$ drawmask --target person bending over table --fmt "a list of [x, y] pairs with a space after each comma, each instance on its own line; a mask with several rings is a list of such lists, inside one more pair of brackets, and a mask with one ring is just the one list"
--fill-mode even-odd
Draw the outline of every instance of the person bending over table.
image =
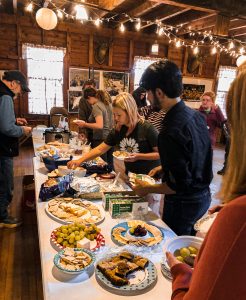
[[115, 128], [111, 130], [105, 141], [92, 150], [87, 154], [76, 160], [73, 160], [67, 163], [68, 168], [75, 168], [79, 166], [84, 162], [91, 160], [105, 153], [115, 146], [121, 151], [125, 151], [130, 153], [128, 157], [124, 160], [126, 171], [137, 173], [146, 174], [152, 169], [160, 164], [159, 155], [157, 145], [158, 137], [158, 133], [156, 129], [139, 115], [137, 106], [132, 96], [128, 93], [122, 93], [117, 95], [113, 103], [113, 112], [115, 123]]
[[244, 300], [246, 295], [245, 274], [246, 258], [245, 254], [246, 248], [245, 240], [246, 236], [246, 160], [246, 146], [245, 142], [246, 128], [245, 109], [246, 111], [246, 72], [239, 75], [232, 84], [228, 94], [227, 103], [227, 111], [228, 121], [231, 127], [231, 146], [228, 158], [228, 167], [222, 182], [220, 197], [224, 204], [209, 231], [202, 245], [195, 262], [194, 270], [187, 265], [178, 261], [171, 253], [167, 253], [167, 258], [171, 271], [173, 279], [172, 287], [173, 291], [172, 296], [172, 300], [240, 300]]
[[148, 99], [167, 112], [163, 120], [161, 129], [158, 138], [158, 146], [163, 172], [162, 184], [158, 184], [149, 186], [140, 181], [134, 189], [137, 194], [141, 196], [151, 193], [156, 193], [165, 194], [163, 217], [163, 221], [178, 235], [188, 235], [195, 234], [194, 226], [195, 222], [205, 214], [209, 207], [211, 200], [209, 186], [212, 179], [212, 150], [209, 135], [204, 117], [198, 112], [187, 107], [180, 98], [183, 90], [181, 70], [172, 62], [166, 59], [154, 63], [146, 69], [139, 84], [146, 89], [148, 94]]

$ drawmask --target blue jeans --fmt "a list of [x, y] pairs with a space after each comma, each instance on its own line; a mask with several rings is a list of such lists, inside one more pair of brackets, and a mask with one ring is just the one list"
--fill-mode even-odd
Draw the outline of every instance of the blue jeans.
[[8, 217], [8, 207], [12, 199], [13, 195], [13, 187], [14, 189], [13, 182], [13, 158], [11, 157], [0, 157], [0, 220], [3, 220]]
[[178, 235], [195, 235], [196, 231], [194, 229], [194, 225], [198, 219], [200, 219], [207, 211], [211, 202], [211, 198], [210, 189], [203, 190], [205, 191], [187, 195], [165, 195], [163, 217], [163, 221]]

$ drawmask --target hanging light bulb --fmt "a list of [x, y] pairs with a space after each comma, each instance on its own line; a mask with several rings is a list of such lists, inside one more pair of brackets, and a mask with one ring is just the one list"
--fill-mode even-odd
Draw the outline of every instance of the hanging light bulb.
[[235, 46], [233, 41], [232, 40], [229, 44], [228, 49], [229, 47], [229, 50], [234, 48]]
[[245, 52], [244, 46], [243, 48], [242, 46], [239, 50], [239, 51], [242, 56]]
[[156, 40], [154, 44], [152, 44], [151, 49], [151, 53], [155, 55], [158, 55], [159, 51], [159, 45]]
[[94, 23], [98, 28], [100, 25], [100, 19], [98, 17], [94, 22]]
[[163, 33], [163, 28], [160, 28], [158, 34], [160, 37]]
[[88, 16], [87, 12], [84, 7], [85, 6], [77, 5], [75, 6], [76, 16], [75, 15], [76, 19], [81, 21], [84, 20], [88, 20]]
[[178, 40], [175, 45], [176, 45], [177, 48], [181, 47], [181, 43], [180, 40]]
[[193, 51], [194, 54], [198, 54], [199, 50], [198, 46], [196, 46]]
[[139, 17], [138, 21], [135, 26], [135, 27], [138, 32], [141, 28], [141, 21]]
[[217, 48], [214, 46], [211, 51], [211, 54], [216, 54], [217, 52]]
[[121, 23], [120, 27], [120, 31], [123, 32], [125, 31], [125, 27], [123, 23]]
[[63, 13], [59, 10], [57, 10], [57, 15], [59, 19], [63, 19]]
[[31, 2], [27, 5], [26, 10], [26, 11], [31, 12], [33, 11], [33, 3]]

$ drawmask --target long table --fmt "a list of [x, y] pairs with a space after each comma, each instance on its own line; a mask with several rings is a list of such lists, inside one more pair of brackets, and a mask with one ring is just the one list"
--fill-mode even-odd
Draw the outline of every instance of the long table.
[[[33, 161], [35, 184], [36, 201], [37, 221], [38, 225], [39, 241], [42, 273], [43, 289], [44, 298], [48, 300], [76, 300], [80, 299], [89, 300], [116, 300], [126, 298], [126, 296], [116, 295], [108, 291], [99, 285], [95, 277], [95, 273], [91, 271], [91, 274], [85, 273], [75, 276], [68, 275], [60, 271], [54, 266], [53, 261], [54, 256], [57, 252], [52, 246], [50, 242], [50, 235], [53, 230], [62, 225], [47, 215], [46, 210], [47, 202], [43, 202], [39, 201], [39, 192], [41, 184], [47, 179], [47, 171], [43, 163], [37, 157], [33, 157]], [[142, 299], [147, 300], [159, 299], [166, 300], [171, 299], [171, 282], [163, 277], [160, 266], [161, 258], [160, 253], [151, 253], [151, 259], [155, 264], [158, 276], [156, 285], [150, 290], [141, 295], [131, 296], [131, 299], [136, 300]], [[110, 214], [106, 211], [105, 216], [105, 220], [99, 226], [103, 235], [105, 236], [106, 247], [116, 247], [116, 246], [111, 239], [110, 231], [113, 226], [119, 223], [119, 220], [111, 218]], [[156, 219], [151, 212], [147, 216], [148, 219], [165, 230], [170, 233], [170, 230], [164, 222], [160, 219]]]

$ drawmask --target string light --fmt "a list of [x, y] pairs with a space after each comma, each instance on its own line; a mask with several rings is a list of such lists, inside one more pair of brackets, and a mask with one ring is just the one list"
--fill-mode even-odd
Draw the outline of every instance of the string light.
[[27, 5], [26, 10], [26, 11], [31, 12], [33, 11], [33, 3], [31, 2]]
[[216, 54], [217, 52], [217, 48], [214, 46], [211, 51], [211, 54]]
[[[129, 20], [127, 21], [135, 22], [135, 27], [137, 31], [141, 30], [142, 26], [146, 25], [150, 26], [155, 24], [157, 27], [156, 35], [157, 33], [159, 36], [163, 35], [167, 38], [169, 43], [173, 42], [176, 46], [178, 48], [182, 46], [186, 47], [190, 47], [193, 49], [193, 53], [199, 52], [199, 46], [204, 46], [201, 44], [207, 45], [212, 47], [210, 51], [211, 55], [216, 54], [218, 51], [226, 53], [233, 57], [237, 57], [245, 53], [245, 47], [246, 43], [234, 38], [233, 39], [226, 37], [220, 37], [213, 35], [211, 30], [202, 32], [201, 30], [197, 30], [193, 29], [190, 25], [186, 28], [184, 28], [184, 24], [176, 25], [176, 26], [165, 24], [157, 19], [153, 21], [147, 20], [141, 20], [141, 18], [136, 18], [132, 17], [125, 13], [120, 14], [116, 14], [112, 16], [103, 18], [89, 19], [88, 14], [83, 4], [78, 4], [75, 7], [75, 14], [68, 14], [64, 9], [62, 10], [53, 3], [53, 0], [49, 0], [49, 4], [53, 6], [53, 10], [57, 13], [58, 18], [62, 19], [64, 17], [75, 20], [76, 19], [82, 22], [84, 21], [89, 22], [93, 22], [97, 27], [104, 21], [111, 22], [109, 21], [115, 22], [119, 24], [119, 30], [124, 33], [126, 29], [123, 23], [118, 20], [119, 15], [123, 15]], [[41, 7], [40, 1], [32, 0], [26, 7], [26, 11], [32, 12], [34, 5], [40, 8]], [[192, 43], [188, 40], [178, 37], [178, 32], [182, 29], [183, 34], [187, 34], [194, 39]], [[85, 0], [81, 0], [82, 3], [85, 3]], [[94, 9], [89, 6], [88, 9]]]
[[61, 10], [57, 10], [57, 15], [59, 19], [63, 19], [63, 12], [62, 14]]
[[175, 45], [176, 45], [177, 48], [181, 47], [181, 43], [180, 40], [178, 40]]
[[229, 44], [228, 49], [230, 50], [234, 48], [235, 46], [233, 41], [232, 40]]
[[196, 46], [193, 51], [193, 52], [195, 55], [199, 53], [199, 49], [198, 46]]
[[120, 31], [123, 32], [125, 31], [125, 27], [123, 23], [121, 23], [120, 27]]
[[135, 27], [138, 32], [141, 28], [141, 21], [139, 17], [138, 21], [135, 26]]
[[98, 17], [94, 22], [94, 23], [98, 28], [100, 25], [100, 19]]

